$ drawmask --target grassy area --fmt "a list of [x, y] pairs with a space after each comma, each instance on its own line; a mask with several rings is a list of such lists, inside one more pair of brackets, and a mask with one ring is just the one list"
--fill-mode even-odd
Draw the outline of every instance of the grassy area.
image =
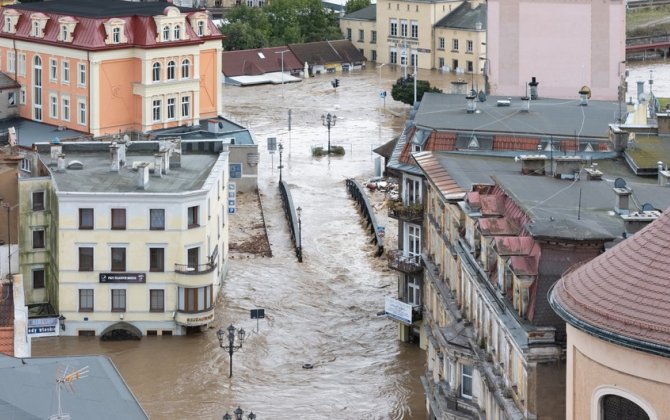
[[627, 36], [639, 36], [663, 33], [670, 33], [670, 5], [664, 5], [653, 7], [629, 9], [627, 13], [626, 26]]

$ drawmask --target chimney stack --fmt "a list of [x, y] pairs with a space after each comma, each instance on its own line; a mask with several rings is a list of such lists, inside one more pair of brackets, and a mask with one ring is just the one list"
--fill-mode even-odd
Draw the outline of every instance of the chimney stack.
[[616, 198], [614, 210], [617, 214], [622, 215], [627, 215], [630, 213], [629, 208], [629, 198], [632, 194], [632, 190], [625, 185], [624, 182], [623, 186], [617, 187], [615, 182], [615, 187], [613, 188]]
[[149, 183], [149, 162], [140, 162], [137, 166], [137, 188], [142, 190], [146, 189]]
[[58, 155], [57, 162], [57, 172], [61, 172], [59, 173], [65, 172], [65, 154], [61, 153]]
[[670, 170], [669, 172], [666, 165], [665, 169], [663, 166], [663, 162], [659, 161], [658, 163], [657, 161], [658, 169], [658, 185], [661, 186], [666, 187], [670, 185]]
[[120, 168], [118, 146], [116, 142], [112, 142], [110, 146], [109, 145], [110, 155], [110, 171], [113, 172], [119, 172]]
[[538, 83], [535, 76], [533, 76], [528, 84], [530, 88], [530, 97], [533, 101], [538, 99], [538, 89], [539, 81]]
[[155, 154], [154, 155], [154, 176], [157, 177], [162, 177], [163, 173], [162, 172], [162, 155], [159, 153]]

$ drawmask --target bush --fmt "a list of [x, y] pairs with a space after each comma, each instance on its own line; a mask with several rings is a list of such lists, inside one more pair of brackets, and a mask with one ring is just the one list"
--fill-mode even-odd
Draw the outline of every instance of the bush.
[[[327, 149], [322, 148], [324, 147], [318, 146], [320, 147], [313, 147], [312, 150], [312, 156], [315, 157], [320, 157], [328, 155], [328, 153]], [[331, 144], [331, 155], [340, 156], [344, 156], [345, 152], [344, 147], [340, 146], [332, 146]]]

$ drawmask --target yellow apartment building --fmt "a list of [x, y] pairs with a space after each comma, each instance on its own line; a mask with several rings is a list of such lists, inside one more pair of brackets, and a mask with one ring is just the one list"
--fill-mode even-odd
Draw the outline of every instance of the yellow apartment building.
[[18, 102], [20, 116], [32, 120], [65, 127], [97, 136], [125, 131], [145, 131], [193, 124], [203, 118], [221, 115], [221, 34], [205, 12], [191, 9], [183, 12], [177, 7], [156, 2], [139, 3], [114, 0], [100, 2], [92, 0], [60, 0], [6, 6], [1, 9], [2, 23], [0, 30], [0, 68], [21, 85]]

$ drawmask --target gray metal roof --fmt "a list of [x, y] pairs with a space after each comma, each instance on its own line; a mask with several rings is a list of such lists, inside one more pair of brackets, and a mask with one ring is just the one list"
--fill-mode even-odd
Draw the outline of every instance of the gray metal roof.
[[[151, 193], [174, 193], [199, 190], [209, 175], [212, 167], [218, 159], [218, 153], [205, 153], [197, 154], [183, 153], [181, 159], [181, 167], [172, 169], [166, 174], [161, 177], [150, 175], [148, 187], [143, 190], [138, 189], [137, 184], [138, 172], [132, 170], [133, 162], [145, 162], [154, 163], [154, 155], [159, 149], [159, 142], [131, 142], [126, 153], [126, 165], [117, 172], [110, 172], [111, 164], [109, 156], [109, 143], [95, 142], [62, 143], [66, 164], [75, 160], [83, 163], [83, 169], [68, 169], [63, 172], [58, 172], [54, 166], [50, 168], [57, 190], [61, 192], [94, 192], [121, 193], [140, 192], [144, 194]], [[51, 161], [49, 150], [45, 145], [39, 145], [41, 159], [48, 165]], [[187, 142], [182, 142], [182, 150], [187, 150]]]
[[345, 15], [340, 18], [342, 20], [363, 20], [376, 21], [376, 4], [372, 4], [364, 8]]
[[35, 143], [46, 142], [50, 142], [57, 138], [61, 140], [66, 139], [87, 139], [91, 137], [88, 134], [68, 129], [59, 130], [57, 126], [32, 121], [21, 118], [13, 118], [0, 121], [0, 132], [4, 132], [10, 127], [16, 127], [17, 139], [19, 145], [29, 147]]
[[67, 367], [69, 372], [88, 366], [89, 372], [87, 376], [73, 382], [74, 393], [62, 388], [61, 401], [63, 412], [68, 413], [74, 419], [149, 419], [110, 359], [103, 356], [78, 356], [31, 358], [19, 359], [0, 354], [0, 419], [28, 419], [39, 418], [44, 419], [58, 413], [58, 401], [56, 397], [56, 379], [58, 369], [62, 372]]
[[[418, 126], [439, 130], [506, 133], [511, 135], [532, 134], [543, 136], [594, 138], [606, 139], [608, 135], [608, 124], [615, 123], [618, 111], [618, 102], [590, 101], [588, 106], [580, 106], [576, 88], [575, 91], [575, 100], [567, 100], [541, 98], [530, 102], [530, 112], [522, 111], [521, 97], [488, 97], [485, 102], [477, 102], [477, 113], [466, 113], [466, 100], [463, 95], [435, 93], [425, 93], [413, 122]], [[497, 100], [511, 100], [511, 106], [497, 106]]]
[[[464, 3], [436, 23], [434, 27], [440, 27], [481, 31], [485, 31], [487, 27], [487, 11], [486, 4], [482, 3], [473, 8], [471, 2], [464, 2]], [[477, 27], [478, 24], [482, 26]]]
[[[613, 162], [606, 164], [600, 163], [598, 169], [604, 172], [603, 181], [588, 181], [583, 173], [580, 181], [562, 180], [547, 176], [530, 176], [521, 174], [521, 165], [512, 158], [473, 156], [464, 154], [446, 153], [435, 153], [439, 161], [457, 183], [468, 192], [474, 184], [499, 184], [514, 201], [528, 214], [532, 221], [528, 228], [531, 234], [536, 237], [549, 237], [579, 240], [602, 239], [612, 239], [620, 236], [624, 231], [622, 218], [613, 212], [615, 204], [614, 180], [627, 170], [623, 163]], [[663, 210], [670, 206], [670, 194], [668, 189], [657, 185], [653, 179], [644, 179], [628, 175], [633, 180], [626, 183], [633, 190], [630, 211], [639, 211], [643, 203], [649, 202], [657, 209]]]
[[[178, 136], [184, 140], [204, 140], [233, 138], [234, 142], [230, 144], [241, 145], [251, 145], [255, 144], [253, 137], [247, 128], [233, 121], [223, 117], [200, 120], [198, 125], [189, 126], [182, 126], [173, 128], [156, 130], [149, 133], [157, 138]], [[218, 127], [217, 132], [209, 131], [209, 127], [210, 121], [215, 123]]]

